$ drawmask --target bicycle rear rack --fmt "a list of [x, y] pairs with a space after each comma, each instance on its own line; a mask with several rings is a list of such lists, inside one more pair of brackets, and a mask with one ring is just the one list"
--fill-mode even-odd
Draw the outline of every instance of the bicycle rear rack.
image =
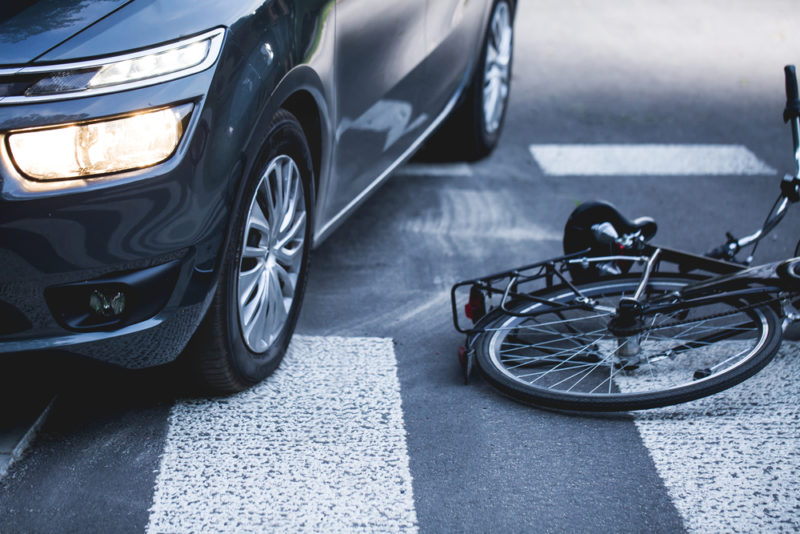
[[[519, 267], [514, 269], [456, 283], [451, 290], [451, 307], [454, 325], [458, 332], [468, 334], [476, 330], [471, 327], [463, 327], [459, 318], [459, 310], [463, 309], [467, 317], [475, 324], [488, 312], [498, 306], [506, 313], [512, 313], [507, 306], [509, 302], [525, 300], [547, 303], [544, 299], [539, 299], [533, 294], [538, 291], [554, 287], [556, 279], [561, 284], [573, 287], [566, 273], [569, 261], [587, 257], [590, 249], [579, 252]], [[500, 297], [496, 307], [492, 304], [495, 297]], [[467, 287], [469, 288], [467, 297], [462, 297]], [[457, 303], [465, 302], [462, 309]], [[489, 302], [487, 308], [486, 298]]]
[[[659, 250], [658, 259], [653, 267], [653, 272], [660, 272], [661, 263], [673, 265], [674, 272], [686, 273], [700, 271], [717, 275], [733, 273], [745, 269], [743, 265], [697, 255], [662, 247], [646, 244], [638, 249], [621, 249], [617, 255], [607, 256], [592, 256], [592, 248], [478, 278], [458, 282], [451, 288], [451, 308], [454, 326], [458, 332], [469, 335], [481, 329], [475, 327], [483, 316], [498, 307], [506, 314], [514, 316], [528, 316], [523, 313], [514, 312], [511, 308], [523, 301], [551, 306], [557, 305], [547, 300], [537, 297], [535, 293], [561, 285], [580, 295], [580, 291], [574, 286], [569, 273], [569, 265], [581, 265], [585, 267], [590, 264], [614, 261], [632, 262], [644, 266]], [[472, 326], [465, 326], [459, 316], [461, 309], [472, 322]], [[581, 306], [577, 304], [561, 306], [564, 310]]]

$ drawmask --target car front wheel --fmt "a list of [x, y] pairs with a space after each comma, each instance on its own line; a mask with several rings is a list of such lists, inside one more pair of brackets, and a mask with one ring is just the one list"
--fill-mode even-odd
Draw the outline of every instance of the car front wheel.
[[259, 163], [246, 183], [243, 199], [235, 219], [234, 233], [227, 249], [220, 281], [207, 315], [186, 350], [202, 387], [214, 393], [229, 393], [243, 390], [262, 380], [277, 368], [284, 355], [295, 327], [304, 293], [308, 268], [312, 226], [311, 192], [313, 173], [310, 151], [301, 126], [291, 113], [280, 110], [272, 120]]

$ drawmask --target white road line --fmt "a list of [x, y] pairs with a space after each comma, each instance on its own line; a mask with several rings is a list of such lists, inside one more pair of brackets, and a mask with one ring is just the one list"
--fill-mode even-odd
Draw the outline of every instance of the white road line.
[[5, 447], [0, 450], [0, 478], [3, 478], [14, 463], [19, 460], [28, 448], [46, 420], [52, 407], [57, 399], [54, 394], [43, 410], [28, 427], [25, 423], [19, 427], [8, 430], [2, 435], [0, 435], [0, 441], [4, 442]]
[[659, 145], [653, 144], [631, 145], [579, 145], [542, 144], [530, 146], [531, 155], [546, 175], [561, 176], [686, 175], [774, 175], [777, 171], [760, 160], [746, 147], [738, 145]]
[[454, 177], [461, 177], [472, 176], [472, 171], [469, 165], [465, 163], [445, 164], [421, 164], [411, 163], [398, 168], [394, 175], [403, 176], [409, 176]]
[[683, 405], [635, 413], [635, 423], [678, 510], [688, 531], [700, 533], [723, 532], [800, 532], [800, 387], [800, 344], [785, 341], [774, 361], [758, 374], [730, 390]]
[[353, 531], [416, 532], [417, 526], [395, 356], [391, 340], [373, 338], [295, 337], [285, 361], [274, 375], [253, 389], [231, 397], [180, 402], [172, 409], [168, 436], [159, 472], [147, 531], [152, 533], [175, 532], [349, 532]]

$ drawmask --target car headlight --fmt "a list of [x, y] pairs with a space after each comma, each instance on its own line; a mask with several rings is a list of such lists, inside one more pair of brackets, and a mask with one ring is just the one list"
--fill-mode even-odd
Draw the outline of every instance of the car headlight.
[[15, 88], [8, 89], [3, 104], [72, 98], [125, 90], [156, 84], [186, 76], [205, 70], [215, 63], [219, 55], [225, 30], [221, 28], [203, 34], [168, 44], [136, 52], [94, 60], [75, 62], [62, 65], [26, 67], [15, 72], [14, 77], [31, 81], [17, 93]]
[[7, 136], [9, 153], [20, 172], [30, 178], [41, 180], [58, 180], [93, 176], [152, 166], [168, 159], [175, 151], [182, 137], [187, 120], [193, 108], [192, 103], [90, 122], [56, 126], [26, 131], [10, 132]]

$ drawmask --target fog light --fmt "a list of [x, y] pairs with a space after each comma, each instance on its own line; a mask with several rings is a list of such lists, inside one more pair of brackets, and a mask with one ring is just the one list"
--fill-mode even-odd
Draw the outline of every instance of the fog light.
[[106, 318], [113, 318], [121, 316], [125, 312], [126, 306], [126, 299], [124, 294], [120, 291], [107, 291], [99, 289], [95, 289], [90, 293], [89, 302], [89, 307], [93, 314]]
[[[116, 330], [151, 318], [164, 309], [174, 290], [182, 265], [181, 260], [172, 260], [170, 262], [135, 270], [108, 274], [103, 277], [45, 288], [45, 297], [49, 308], [53, 316], [62, 327], [75, 331], [107, 331]], [[0, 325], [3, 318], [0, 307]]]
[[93, 122], [58, 126], [27, 131], [11, 132], [8, 136], [8, 144], [12, 158], [21, 172], [31, 178], [42, 180], [53, 180], [84, 177], [117, 172], [150, 166], [163, 162], [173, 154], [183, 134], [185, 123], [192, 109], [192, 103], [179, 106]]

